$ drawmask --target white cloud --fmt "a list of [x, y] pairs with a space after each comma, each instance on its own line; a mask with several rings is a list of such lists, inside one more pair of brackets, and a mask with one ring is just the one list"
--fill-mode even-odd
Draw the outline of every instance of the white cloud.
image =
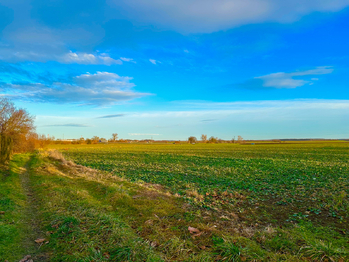
[[71, 51], [70, 52], [63, 55], [59, 57], [58, 58], [57, 60], [62, 63], [66, 63], [68, 64], [72, 63], [83, 64], [100, 64], [109, 65], [118, 64], [122, 64], [122, 60], [116, 60], [110, 57], [109, 55], [105, 54], [96, 55], [92, 54], [84, 53], [75, 53]]
[[221, 112], [234, 110], [241, 111], [247, 110], [250, 111], [257, 111], [263, 108], [272, 108], [277, 109], [281, 108], [296, 109], [322, 109], [326, 110], [331, 109], [336, 109], [340, 110], [349, 109], [349, 100], [322, 99], [297, 99], [293, 100], [273, 100], [251, 101], [220, 102], [202, 101], [176, 101], [172, 103], [176, 108], [178, 112], [180, 108], [185, 108], [190, 110], [187, 112], [207, 112], [208, 108], [211, 112], [223, 111]]
[[134, 58], [129, 58], [122, 57], [119, 59], [126, 62], [130, 62], [135, 63], [137, 62], [132, 59]]
[[74, 64], [97, 65], [112, 65], [116, 64], [121, 65], [122, 61], [119, 59], [113, 59], [107, 54], [75, 53], [71, 51], [67, 52], [63, 52], [62, 50], [49, 50], [49, 48], [44, 50], [40, 50], [39, 51], [37, 47], [32, 49], [37, 51], [22, 49], [0, 48], [0, 59], [10, 61], [34, 61], [38, 62], [55, 61], [66, 64]]
[[135, 85], [131, 83], [132, 77], [126, 77], [120, 76], [114, 73], [104, 72], [98, 72], [95, 74], [89, 74], [89, 73], [74, 77], [71, 83], [56, 82], [49, 86], [40, 83], [22, 84], [16, 84], [8, 83], [1, 86], [6, 92], [7, 95], [17, 98], [27, 100], [34, 102], [74, 103], [74, 104], [99, 106], [106, 105], [110, 105], [142, 97], [151, 94], [145, 93], [139, 93], [132, 90]]
[[[196, 0], [165, 0], [151, 0], [147, 1], [137, 0], [129, 0], [122, 3], [126, 15], [133, 19], [141, 21], [155, 24], [162, 27], [169, 28], [191, 33], [204, 32], [206, 33], [230, 28], [236, 26], [253, 23], [269, 21], [284, 22], [291, 22], [297, 20], [302, 16], [316, 11], [331, 12], [338, 11], [349, 5], [349, 0], [343, 0], [277, 0]], [[114, 6], [120, 7], [120, 2], [115, 0], [109, 0], [110, 3], [118, 3]]]
[[239, 87], [249, 89], [256, 89], [275, 88], [279, 89], [286, 88], [295, 88], [303, 86], [307, 84], [312, 85], [314, 84], [314, 81], [318, 81], [320, 78], [309, 78], [309, 76], [329, 74], [333, 72], [334, 68], [327, 66], [321, 66], [323, 67], [318, 67], [314, 69], [302, 71], [297, 71], [289, 73], [282, 72], [274, 73], [262, 76], [256, 77], [238, 85]]
[[97, 87], [118, 88], [130, 88], [135, 86], [134, 84], [129, 82], [129, 81], [133, 79], [132, 77], [128, 77], [120, 76], [119, 75], [115, 73], [105, 72], [97, 72], [96, 74], [92, 74], [88, 73], [77, 76], [74, 79], [77, 84], [87, 87], [94, 87], [99, 88]]
[[[313, 83], [309, 80], [299, 79], [295, 79], [294, 77], [308, 76], [313, 75], [318, 75], [329, 74], [333, 72], [333, 69], [330, 67], [317, 67], [317, 68], [310, 70], [293, 72], [291, 73], [285, 73], [283, 72], [275, 73], [259, 77], [256, 77], [256, 79], [261, 79], [264, 81], [263, 85], [264, 87], [275, 88], [294, 88], [302, 86], [306, 84], [310, 84]], [[317, 81], [318, 79], [314, 77], [312, 81]]]
[[155, 65], [157, 64], [157, 60], [151, 59], [149, 59], [150, 62]]

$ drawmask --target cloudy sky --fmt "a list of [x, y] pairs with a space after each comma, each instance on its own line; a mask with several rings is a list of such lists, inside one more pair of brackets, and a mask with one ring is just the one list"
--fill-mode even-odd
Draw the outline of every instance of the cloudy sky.
[[108, 138], [115, 132], [122, 138], [184, 139], [192, 135], [198, 137], [202, 134], [228, 139], [240, 135], [247, 139], [290, 138], [349, 138], [349, 33], [349, 0], [151, 0], [93, 0], [89, 1], [75, 0], [0, 0], [0, 95], [11, 98], [18, 106], [23, 107], [36, 116], [37, 132], [57, 137], [73, 138], [98, 136]]

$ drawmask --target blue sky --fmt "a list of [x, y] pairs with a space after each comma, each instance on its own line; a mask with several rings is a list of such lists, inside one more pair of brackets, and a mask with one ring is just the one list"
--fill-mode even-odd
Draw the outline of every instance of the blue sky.
[[23, 107], [36, 116], [37, 132], [57, 137], [73, 138], [98, 136], [108, 138], [115, 132], [122, 138], [185, 139], [192, 135], [199, 137], [202, 133], [228, 140], [239, 135], [247, 139], [296, 138], [349, 138], [349, 70], [349, 0], [286, 0], [282, 1], [270, 0], [151, 0], [147, 1], [135, 0], [122, 1], [112, 0], [89, 1], [0, 0], [0, 95], [11, 98], [18, 106]]

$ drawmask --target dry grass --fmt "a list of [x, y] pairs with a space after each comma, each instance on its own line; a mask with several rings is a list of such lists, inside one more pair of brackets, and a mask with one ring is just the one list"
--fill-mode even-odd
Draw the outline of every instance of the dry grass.
[[204, 196], [198, 193], [197, 190], [187, 190], [186, 192], [186, 196], [187, 194], [190, 198], [191, 197], [195, 198], [198, 201], [202, 201], [204, 200]]

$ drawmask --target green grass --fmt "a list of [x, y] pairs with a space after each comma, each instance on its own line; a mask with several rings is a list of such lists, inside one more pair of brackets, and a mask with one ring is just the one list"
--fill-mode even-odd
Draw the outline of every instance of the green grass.
[[[129, 225], [123, 222], [119, 215], [114, 212], [112, 207], [108, 202], [104, 201], [103, 197], [99, 198], [98, 190], [102, 190], [106, 187], [96, 181], [92, 182], [83, 178], [64, 176], [47, 158], [43, 158], [37, 155], [33, 160], [31, 164], [31, 176], [34, 192], [40, 200], [39, 213], [43, 220], [43, 226], [49, 234], [46, 239], [50, 241], [42, 247], [42, 251], [51, 252], [49, 261], [108, 261], [109, 258], [113, 261], [161, 261], [161, 258], [155, 254], [147, 244], [133, 232]], [[39, 169], [44, 166], [46, 169]], [[112, 186], [110, 186], [112, 194]]]
[[29, 159], [29, 155], [15, 155], [9, 167], [1, 166], [0, 177], [0, 211], [4, 212], [4, 214], [0, 214], [0, 261], [19, 261], [28, 250], [28, 249], [24, 244], [26, 231], [28, 226], [25, 222], [24, 210], [26, 207], [26, 197], [23, 192], [20, 177], [21, 169]]
[[[73, 160], [81, 166], [65, 160], [55, 152], [43, 152], [33, 155], [28, 163], [30, 172], [30, 186], [36, 201], [35, 217], [40, 220], [41, 230], [45, 232], [45, 240], [38, 250], [52, 261], [322, 261], [349, 261], [348, 224], [348, 154], [349, 144], [341, 142], [320, 143], [237, 145], [212, 144], [208, 145], [134, 145], [130, 144], [57, 146], [67, 158]], [[0, 218], [0, 231], [10, 227], [13, 234], [3, 233], [4, 238], [0, 238], [0, 254], [7, 254], [2, 260], [17, 261], [30, 250], [22, 236], [26, 229], [24, 221], [28, 221], [25, 212], [26, 198], [21, 187], [19, 169], [30, 157], [17, 155], [12, 164], [12, 170], [0, 186], [0, 209], [6, 209], [5, 215]], [[197, 228], [196, 233], [190, 233], [188, 227]]]

